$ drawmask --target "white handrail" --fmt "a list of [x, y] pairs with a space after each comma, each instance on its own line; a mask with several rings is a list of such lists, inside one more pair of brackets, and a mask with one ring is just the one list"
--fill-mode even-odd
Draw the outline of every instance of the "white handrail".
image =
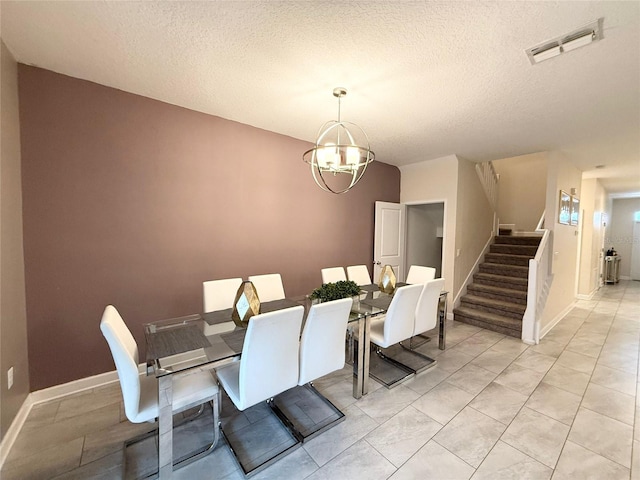
[[545, 212], [547, 211], [543, 211], [535, 230], [538, 231], [539, 231], [543, 230], [545, 217]]
[[480, 179], [486, 195], [492, 207], [495, 211], [497, 207], [498, 193], [498, 183], [499, 177], [491, 161], [486, 161], [488, 162], [476, 163], [476, 171]]
[[553, 277], [551, 270], [551, 265], [552, 257], [551, 252], [550, 231], [545, 229], [540, 242], [538, 249], [534, 258], [529, 260], [528, 284], [527, 305], [522, 323], [522, 341], [528, 344], [538, 344], [540, 337], [540, 321], [546, 302]]

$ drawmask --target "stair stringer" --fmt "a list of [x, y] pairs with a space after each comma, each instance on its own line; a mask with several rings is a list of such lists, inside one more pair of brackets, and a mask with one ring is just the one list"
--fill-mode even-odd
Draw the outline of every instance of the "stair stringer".
[[[482, 251], [480, 253], [477, 259], [463, 283], [460, 289], [454, 299], [453, 304], [454, 308], [459, 308], [461, 301], [461, 297], [467, 294], [467, 288], [470, 283], [472, 283], [473, 277], [475, 274], [479, 272], [479, 266], [483, 263], [485, 255], [489, 252], [491, 246], [494, 240], [494, 236], [495, 232], [492, 231], [490, 236]], [[452, 317], [449, 319], [453, 319], [453, 307], [449, 313], [447, 318]]]

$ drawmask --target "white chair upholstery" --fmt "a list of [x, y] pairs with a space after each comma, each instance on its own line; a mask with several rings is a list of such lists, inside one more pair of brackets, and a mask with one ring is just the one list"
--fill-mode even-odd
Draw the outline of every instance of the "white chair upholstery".
[[386, 348], [409, 338], [413, 335], [416, 309], [423, 288], [422, 284], [402, 286], [396, 290], [390, 305], [385, 316], [379, 319], [374, 319], [371, 326], [370, 338], [371, 342], [381, 347]]
[[[203, 282], [203, 304], [205, 313], [232, 308], [238, 289], [242, 283], [242, 278], [231, 278]], [[205, 335], [208, 336], [230, 332], [234, 330], [236, 326], [232, 320], [227, 322], [219, 323], [212, 325], [205, 325]]]
[[345, 351], [344, 347], [346, 330], [352, 303], [352, 298], [337, 300], [311, 306], [300, 341], [300, 369], [298, 385], [303, 385], [325, 375], [343, 368], [345, 363]]
[[415, 336], [433, 329], [438, 323], [439, 312], [438, 308], [440, 292], [443, 290], [445, 281], [443, 278], [438, 278], [425, 283], [416, 309], [413, 336]]
[[334, 283], [339, 281], [343, 281], [347, 280], [344, 268], [342, 267], [332, 267], [326, 268], [321, 269], [322, 281], [323, 284], [330, 283]]
[[348, 279], [358, 284], [359, 286], [372, 284], [371, 278], [368, 269], [365, 265], [359, 265], [355, 266], [348, 266], [347, 271]]
[[232, 308], [238, 289], [242, 282], [242, 278], [231, 278], [208, 281], [203, 282], [203, 300], [204, 312], [210, 312]]
[[[135, 340], [115, 307], [109, 304], [104, 311], [100, 326], [102, 332], [109, 345], [117, 371], [123, 396], [126, 416], [132, 423], [153, 422], [159, 413], [157, 397], [158, 393], [156, 377], [140, 376], [138, 372], [138, 349]], [[173, 383], [173, 409], [175, 413], [213, 400], [217, 401], [217, 397], [219, 390], [217, 383], [209, 371], [176, 378]], [[215, 421], [217, 418], [217, 405], [213, 408]], [[218, 425], [216, 420], [213, 425]]]
[[256, 275], [248, 277], [248, 280], [251, 281], [256, 289], [260, 302], [266, 302], [276, 300], [285, 299], [285, 294], [283, 284], [280, 274], [266, 274], [264, 275]]
[[415, 265], [411, 265], [406, 279], [406, 283], [410, 284], [425, 283], [435, 278], [436, 269], [432, 267], [421, 266]]
[[240, 362], [236, 362], [217, 369], [218, 379], [234, 404], [240, 410], [244, 410], [298, 385], [299, 365], [299, 340], [304, 307], [298, 306], [262, 314], [252, 317], [247, 328]]

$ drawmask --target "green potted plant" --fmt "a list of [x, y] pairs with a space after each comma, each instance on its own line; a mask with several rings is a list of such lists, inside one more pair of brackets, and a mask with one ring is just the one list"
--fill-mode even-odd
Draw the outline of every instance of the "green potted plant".
[[340, 281], [333, 283], [327, 283], [317, 288], [311, 293], [310, 297], [314, 303], [321, 302], [326, 302], [346, 298], [354, 297], [354, 304], [357, 298], [359, 302], [359, 295], [361, 291], [360, 287], [355, 282], [346, 280], [348, 281]]

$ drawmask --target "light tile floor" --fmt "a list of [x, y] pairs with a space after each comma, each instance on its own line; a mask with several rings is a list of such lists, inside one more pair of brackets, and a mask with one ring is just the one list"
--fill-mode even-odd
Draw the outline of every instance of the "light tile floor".
[[[373, 382], [371, 393], [357, 401], [352, 396], [349, 368], [315, 382], [318, 389], [346, 413], [346, 420], [254, 477], [258, 479], [470, 479], [640, 479], [640, 410], [638, 372], [640, 330], [640, 282], [622, 281], [618, 284], [605, 286], [590, 301], [581, 301], [537, 346], [528, 346], [515, 339], [453, 321], [449, 325], [446, 351], [442, 352], [431, 342], [421, 350], [437, 358], [438, 365], [390, 391]], [[122, 441], [148, 429], [148, 425], [133, 425], [125, 420], [118, 383], [42, 404], [33, 408], [1, 472], [2, 479], [117, 479], [122, 475]], [[212, 454], [175, 473], [178, 479], [242, 479], [226, 445], [222, 442]]]

